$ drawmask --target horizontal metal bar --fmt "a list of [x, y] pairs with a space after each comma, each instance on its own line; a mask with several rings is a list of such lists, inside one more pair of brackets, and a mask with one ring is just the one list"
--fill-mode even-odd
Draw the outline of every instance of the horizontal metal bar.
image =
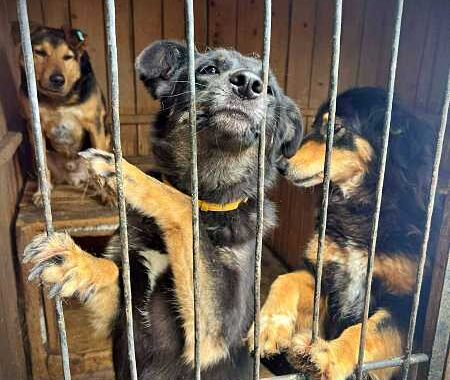
[[125, 310], [127, 326], [127, 338], [128, 352], [131, 380], [137, 380], [137, 372], [135, 355], [131, 289], [128, 245], [127, 222], [127, 217], [124, 193], [122, 162], [122, 154], [120, 134], [119, 95], [119, 84], [116, 30], [115, 15], [115, 4], [114, 0], [105, 0], [105, 14], [108, 57], [108, 69], [110, 82], [112, 121], [112, 137], [114, 150], [118, 205], [119, 211], [119, 225], [122, 259], [122, 271], [124, 291]]
[[338, 83], [342, 19], [342, 0], [336, 0], [335, 3], [333, 25], [332, 50], [329, 94], [329, 116], [327, 128], [326, 143], [326, 148], [324, 168], [323, 190], [318, 241], [318, 246], [316, 262], [315, 287], [314, 297], [313, 314], [312, 341], [314, 342], [319, 334], [320, 304], [323, 263], [323, 255], [325, 240], [325, 236], [327, 225], [327, 214], [329, 199], [330, 177], [330, 168], [334, 136], [334, 131], [336, 108], [336, 101], [338, 89]]
[[[20, 31], [20, 35], [23, 58], [27, 82], [28, 98], [31, 111], [31, 125], [34, 144], [34, 149], [39, 185], [39, 189], [42, 195], [45, 222], [47, 234], [52, 235], [54, 231], [52, 217], [50, 199], [50, 187], [48, 182], [46, 160], [43, 142], [42, 129], [41, 129], [39, 109], [37, 89], [31, 40], [26, 0], [17, 0], [17, 12]], [[58, 329], [64, 379], [71, 380], [69, 356], [63, 309], [60, 297], [56, 295], [55, 300], [55, 310]]]
[[403, 9], [404, 0], [398, 0], [397, 5], [393, 38], [391, 48], [391, 55], [389, 69], [387, 100], [382, 139], [382, 152], [380, 162], [379, 176], [376, 184], [375, 209], [372, 222], [371, 231], [371, 241], [368, 254], [367, 265], [363, 313], [358, 356], [358, 364], [356, 374], [356, 379], [361, 380], [363, 373], [362, 366], [364, 361], [365, 347], [367, 335], [367, 325], [369, 313], [373, 272], [376, 251], [379, 221], [380, 215], [386, 165], [389, 141], [395, 83], [402, 21]]
[[261, 268], [262, 249], [263, 245], [264, 207], [265, 187], [264, 183], [265, 179], [265, 158], [266, 136], [267, 106], [267, 92], [269, 76], [271, 27], [272, 19], [272, 0], [264, 0], [264, 24], [263, 47], [262, 72], [263, 80], [263, 94], [266, 107], [261, 125], [258, 146], [257, 183], [257, 215], [256, 234], [255, 255], [254, 278], [254, 346], [253, 379], [258, 380], [260, 372], [260, 348], [259, 344], [260, 326], [260, 311], [261, 307], [260, 302]]
[[[376, 370], [385, 368], [394, 367], [398, 367], [402, 365], [405, 361], [405, 357], [399, 357], [390, 359], [386, 360], [364, 363], [362, 367], [364, 372]], [[413, 354], [411, 357], [411, 364], [417, 364], [429, 361], [428, 360], [428, 355], [422, 353], [418, 354]]]

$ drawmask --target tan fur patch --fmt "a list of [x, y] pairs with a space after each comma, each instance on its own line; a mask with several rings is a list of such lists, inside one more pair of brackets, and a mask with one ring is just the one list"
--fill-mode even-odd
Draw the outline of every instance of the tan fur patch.
[[[314, 379], [322, 379], [345, 380], [355, 371], [358, 359], [359, 343], [361, 331], [361, 323], [348, 328], [336, 339], [329, 341], [318, 339], [315, 343], [311, 344], [309, 336], [305, 334], [293, 337], [293, 345], [290, 354], [290, 361], [298, 369], [312, 375]], [[368, 319], [365, 353], [365, 362], [388, 359], [394, 357], [401, 356], [403, 352], [402, 334], [392, 326], [386, 328], [382, 326], [386, 319], [391, 317], [386, 310], [379, 310]], [[372, 372], [381, 380], [388, 380], [399, 370], [395, 368], [388, 368]]]
[[[163, 231], [171, 268], [175, 279], [175, 289], [185, 334], [185, 349], [183, 355], [187, 363], [194, 365], [194, 343], [193, 273], [192, 268], [193, 264], [192, 245], [192, 219], [191, 198], [182, 193], [145, 174], [134, 166], [124, 160], [123, 165], [125, 197], [128, 203], [146, 215], [154, 218]], [[215, 315], [214, 294], [207, 290], [212, 288], [210, 274], [201, 261], [200, 266], [200, 286], [202, 294], [200, 304], [201, 351], [201, 367], [205, 368], [227, 357], [228, 353], [226, 344], [223, 340], [219, 317]]]
[[[267, 299], [261, 311], [260, 332], [260, 350], [262, 356], [270, 356], [290, 347], [292, 337], [295, 333], [308, 332], [310, 333], [312, 325], [312, 316], [314, 300], [314, 287], [315, 281], [313, 275], [309, 272], [305, 270], [290, 273], [278, 277], [272, 285]], [[253, 351], [254, 347], [254, 328], [253, 325], [248, 334], [247, 338], [250, 350]], [[321, 315], [321, 326], [323, 326], [323, 321], [326, 314], [326, 303], [323, 297], [320, 307]]]
[[[373, 151], [369, 143], [365, 140], [359, 137], [355, 137], [356, 151], [337, 148], [333, 148], [331, 163], [331, 180], [342, 188], [344, 192], [348, 193], [354, 188], [359, 185], [363, 175], [367, 172], [368, 165], [373, 155]], [[316, 185], [323, 181], [323, 173], [325, 158], [325, 152], [326, 146], [324, 142], [309, 141], [302, 145], [295, 155], [289, 161], [290, 165], [288, 175], [294, 182], [305, 181], [301, 186], [308, 187]]]
[[381, 281], [386, 289], [387, 292], [397, 295], [405, 295], [412, 294], [414, 290], [416, 282], [416, 276], [418, 264], [417, 262], [403, 255], [398, 254], [396, 255], [390, 255], [378, 254], [375, 257], [374, 272], [374, 277]]

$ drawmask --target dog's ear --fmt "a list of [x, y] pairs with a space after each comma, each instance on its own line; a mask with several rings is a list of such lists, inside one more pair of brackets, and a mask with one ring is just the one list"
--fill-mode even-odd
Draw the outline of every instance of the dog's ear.
[[80, 54], [81, 55], [85, 48], [87, 44], [87, 34], [82, 31], [79, 29], [72, 29], [69, 27], [62, 26], [64, 27], [60, 28], [64, 31], [65, 39], [70, 48], [75, 52]]
[[282, 143], [281, 150], [282, 155], [287, 158], [291, 158], [297, 151], [303, 138], [304, 132], [304, 126], [302, 118], [300, 111], [294, 102], [287, 96], [283, 96], [282, 108], [280, 122], [284, 125], [286, 129], [286, 133]]
[[[11, 23], [11, 34], [14, 45], [19, 45], [20, 43], [20, 28], [19, 23], [18, 21], [14, 21], [12, 22]], [[39, 30], [43, 29], [44, 27], [40, 24], [36, 22], [32, 21], [29, 21], [30, 34], [31, 36]]]
[[173, 86], [172, 81], [178, 69], [187, 63], [188, 59], [188, 52], [186, 46], [176, 41], [163, 41], [155, 42], [144, 49], [139, 55], [136, 60], [135, 67], [140, 79], [153, 97], [159, 99], [170, 92]]

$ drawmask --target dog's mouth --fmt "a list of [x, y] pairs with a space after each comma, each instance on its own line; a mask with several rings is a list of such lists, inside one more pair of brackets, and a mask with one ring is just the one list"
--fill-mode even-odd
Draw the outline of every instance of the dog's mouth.
[[215, 110], [215, 112], [211, 115], [214, 116], [218, 116], [223, 115], [227, 117], [234, 118], [238, 120], [241, 119], [239, 120], [247, 121], [253, 123], [253, 120], [250, 115], [246, 112], [240, 109], [236, 108], [230, 108], [232, 107], [224, 108], [226, 107]]
[[306, 188], [315, 186], [323, 182], [323, 178], [324, 174], [323, 171], [322, 171], [313, 175], [302, 177], [297, 174], [293, 173], [292, 172], [287, 175], [290, 179], [296, 186]]
[[54, 87], [51, 85], [43, 85], [40, 83], [38, 83], [38, 88], [39, 92], [48, 96], [53, 96], [58, 97], [65, 96], [66, 92], [64, 86], [60, 87]]

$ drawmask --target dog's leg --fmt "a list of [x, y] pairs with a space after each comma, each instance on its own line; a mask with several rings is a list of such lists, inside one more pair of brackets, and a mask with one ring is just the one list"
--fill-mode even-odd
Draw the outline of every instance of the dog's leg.
[[[154, 218], [164, 233], [164, 238], [174, 278], [175, 292], [183, 325], [185, 336], [184, 358], [188, 364], [193, 365], [195, 340], [194, 333], [193, 281], [192, 228], [191, 220], [192, 214], [191, 198], [153, 178], [146, 175], [136, 167], [124, 161], [123, 164], [124, 192], [127, 203], [145, 215]], [[211, 280], [210, 274], [201, 256], [200, 270], [200, 286], [202, 290], [202, 297], [200, 301], [200, 327], [202, 332], [201, 341], [201, 364], [204, 368], [225, 358], [228, 354], [227, 345], [223, 339], [220, 321], [224, 316], [216, 316], [214, 309], [216, 292], [209, 291]], [[114, 159], [112, 154], [91, 149], [80, 154], [89, 161], [94, 172], [103, 179], [108, 187], [115, 190], [114, 165]]]
[[[279, 276], [272, 285], [267, 299], [261, 311], [260, 334], [260, 350], [261, 356], [268, 356], [280, 353], [290, 347], [292, 337], [295, 333], [311, 331], [314, 294], [314, 278], [312, 274], [304, 269], [300, 271]], [[253, 351], [254, 347], [254, 327], [252, 327], [248, 334], [248, 341], [250, 350]], [[321, 315], [325, 315], [325, 302], [321, 302]]]
[[70, 297], [77, 296], [90, 312], [92, 318], [91, 322], [99, 334], [109, 334], [111, 326], [119, 306], [119, 299], [118, 268], [112, 261], [102, 258], [97, 258], [87, 253], [77, 246], [67, 233], [56, 233], [49, 237], [45, 234], [36, 236], [30, 244], [25, 249], [23, 262], [33, 264], [28, 280], [40, 279], [44, 285], [49, 286], [49, 298], [58, 295], [62, 297]]
[[[294, 336], [289, 354], [289, 359], [292, 365], [301, 371], [312, 375], [314, 379], [327, 380], [344, 380], [351, 376], [357, 366], [361, 327], [361, 323], [347, 328], [337, 339], [326, 341], [319, 338], [315, 343], [310, 344], [310, 334], [301, 334]], [[379, 310], [369, 318], [365, 349], [365, 362], [387, 359], [402, 355], [402, 344], [403, 338], [389, 312], [385, 310]], [[382, 380], [389, 380], [397, 370], [391, 368], [374, 371], [376, 378]]]

